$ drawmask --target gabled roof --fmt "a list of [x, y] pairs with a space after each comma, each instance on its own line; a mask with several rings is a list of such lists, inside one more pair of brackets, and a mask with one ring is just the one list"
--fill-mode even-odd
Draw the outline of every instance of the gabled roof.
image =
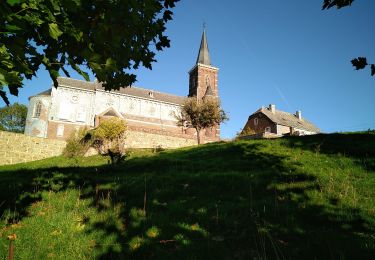
[[309, 131], [314, 132], [320, 132], [320, 129], [318, 128], [313, 124], [307, 120], [303, 118], [304, 119], [300, 120], [294, 115], [290, 113], [278, 110], [274, 110], [276, 111], [274, 113], [267, 108], [263, 107], [253, 113], [253, 115], [259, 113], [259, 112], [263, 114], [267, 117], [273, 122], [277, 124], [289, 127], [292, 127]]
[[[141, 88], [135, 87], [125, 87], [118, 90], [114, 90], [110, 92], [114, 93], [118, 93], [125, 94], [131, 96], [139, 97], [157, 101], [162, 101], [168, 103], [177, 104], [179, 105], [184, 103], [185, 97], [164, 93], [148, 89]], [[86, 81], [63, 77], [59, 77], [57, 80], [59, 84], [59, 86], [63, 86], [76, 88], [94, 91], [96, 90], [105, 91], [105, 90], [101, 83], [97, 82], [90, 82]]]
[[117, 117], [123, 119], [123, 117], [117, 110], [112, 107], [110, 107], [108, 108], [98, 115], [101, 116], [110, 116]]
[[202, 36], [200, 47], [196, 63], [198, 64], [198, 63], [206, 65], [211, 65], [209, 52], [208, 45], [206, 37], [206, 33], [204, 29]]
[[51, 89], [48, 89], [35, 95], [29, 97], [29, 99], [36, 96], [50, 96], [51, 94]]

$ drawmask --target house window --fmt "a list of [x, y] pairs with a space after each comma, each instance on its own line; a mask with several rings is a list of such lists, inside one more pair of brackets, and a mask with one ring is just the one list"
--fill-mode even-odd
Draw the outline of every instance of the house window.
[[254, 125], [258, 125], [258, 118], [255, 118], [254, 121]]
[[57, 137], [63, 137], [64, 133], [64, 125], [63, 124], [59, 124], [57, 128], [57, 134], [56, 132]]
[[38, 118], [39, 118], [41, 113], [42, 105], [40, 101], [38, 101], [36, 105], [34, 110], [34, 114], [33, 117]]
[[266, 127], [265, 130], [266, 133], [270, 133], [271, 131], [271, 127]]

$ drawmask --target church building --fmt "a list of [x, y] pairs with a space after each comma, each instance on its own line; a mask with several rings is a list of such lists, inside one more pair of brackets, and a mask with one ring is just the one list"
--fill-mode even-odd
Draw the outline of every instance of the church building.
[[[196, 131], [192, 128], [187, 129], [177, 126], [175, 115], [179, 112], [186, 97], [135, 87], [127, 87], [112, 91], [105, 91], [100, 82], [91, 82], [69, 78], [58, 77], [59, 88], [51, 88], [34, 96], [29, 97], [29, 103], [25, 131], [25, 135], [55, 139], [61, 139], [65, 140], [81, 127], [93, 128], [99, 125], [102, 119], [108, 117], [117, 117], [125, 121], [129, 131], [142, 139], [136, 147], [147, 147], [159, 145], [165, 147], [163, 140], [174, 138], [176, 145], [166, 145], [174, 147], [194, 144], [196, 139]], [[207, 96], [219, 97], [218, 88], [218, 69], [211, 64], [206, 34], [204, 30], [196, 63], [189, 72], [189, 83], [188, 96], [201, 99]], [[220, 141], [220, 125], [201, 132], [201, 139], [206, 142]], [[153, 138], [152, 144], [145, 139]]]

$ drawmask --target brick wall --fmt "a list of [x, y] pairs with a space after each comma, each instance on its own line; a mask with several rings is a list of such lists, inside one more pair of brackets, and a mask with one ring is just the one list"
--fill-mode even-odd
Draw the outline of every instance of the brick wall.
[[65, 141], [49, 139], [28, 136], [23, 134], [0, 131], [0, 165], [12, 164], [31, 161], [38, 160], [50, 157], [61, 155], [62, 152], [66, 145]]
[[[248, 120], [246, 124], [243, 129], [243, 131], [248, 128], [252, 130], [257, 134], [264, 133], [266, 127], [270, 127], [271, 129], [271, 133], [277, 134], [277, 127], [275, 123], [274, 123], [269, 119], [261, 113], [256, 113], [258, 114], [251, 115]], [[258, 119], [258, 123], [255, 125], [254, 119], [256, 118]]]

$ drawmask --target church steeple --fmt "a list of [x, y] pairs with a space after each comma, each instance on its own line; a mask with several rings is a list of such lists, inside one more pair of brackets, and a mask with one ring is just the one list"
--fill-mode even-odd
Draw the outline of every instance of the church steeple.
[[[214, 99], [219, 98], [218, 81], [218, 68], [211, 65], [211, 63], [205, 29], [204, 27], [201, 40], [200, 47], [196, 63], [193, 67], [189, 72], [189, 97], [194, 97], [198, 100], [210, 99]], [[203, 136], [209, 140], [220, 140], [220, 125], [217, 125], [209, 129], [205, 129]]]
[[201, 41], [198, 55], [195, 66], [189, 71], [189, 97], [196, 96], [199, 101], [205, 96], [209, 96], [218, 97], [218, 89], [217, 80], [218, 68], [211, 65], [210, 57], [209, 52], [206, 34], [206, 30], [204, 28], [203, 31]]
[[204, 28], [202, 35], [202, 37], [199, 51], [197, 59], [196, 64], [201, 63], [199, 64], [209, 65], [209, 66], [211, 65], [209, 51], [207, 42], [205, 29]]

